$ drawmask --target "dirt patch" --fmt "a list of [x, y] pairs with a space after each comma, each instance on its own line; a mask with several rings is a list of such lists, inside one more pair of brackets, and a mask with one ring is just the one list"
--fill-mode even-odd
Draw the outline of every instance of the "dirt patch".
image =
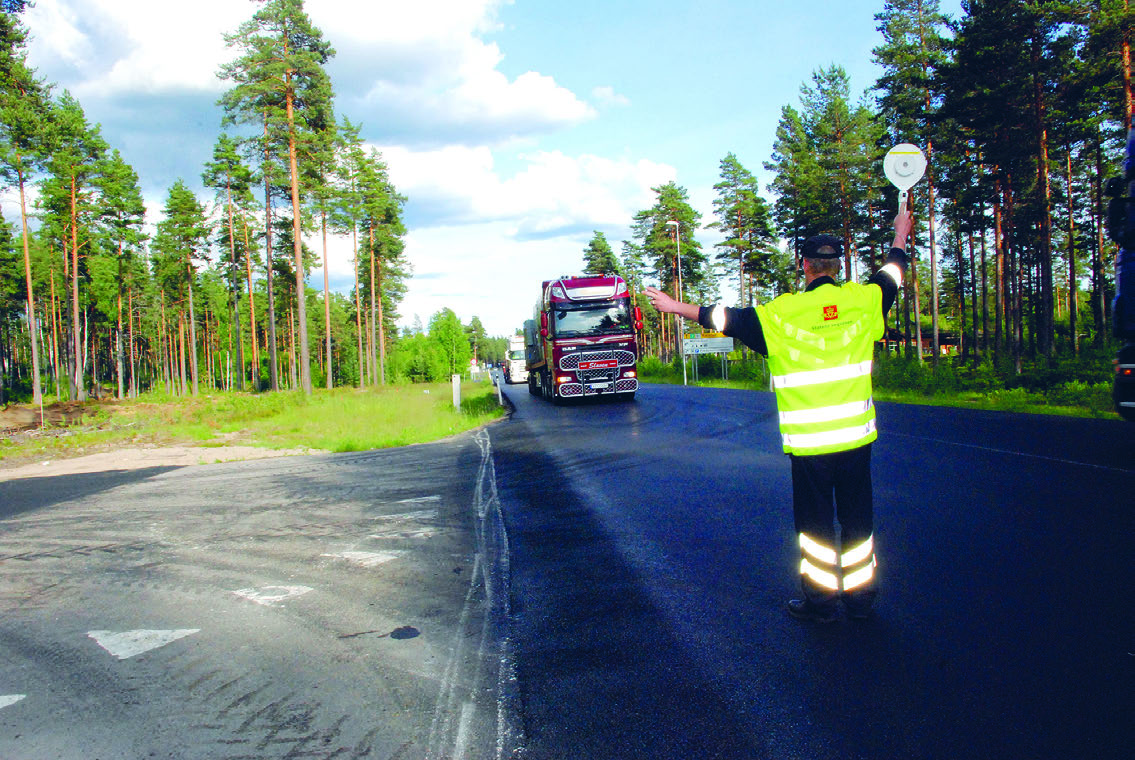
[[37, 407], [24, 405], [0, 407], [0, 435], [7, 436], [26, 431], [34, 430], [45, 427], [50, 428], [73, 424], [98, 411], [116, 406], [114, 402], [60, 402], [44, 406], [42, 411]]
[[[105, 444], [68, 452], [10, 457], [0, 462], [0, 481], [22, 478], [145, 468], [161, 466], [191, 466], [221, 462], [324, 453], [318, 450], [305, 448], [271, 449], [236, 444], [216, 446], [198, 446], [181, 444], [152, 445], [141, 444]], [[94, 415], [102, 416], [108, 413], [120, 424], [136, 414], [136, 410], [113, 401], [92, 400], [85, 402], [64, 402], [46, 405], [42, 412], [36, 407], [25, 405], [0, 408], [0, 437], [18, 443], [35, 439], [70, 435], [68, 427]], [[220, 438], [232, 438], [238, 435], [231, 433]]]
[[306, 449], [271, 449], [243, 446], [204, 447], [198, 446], [163, 446], [159, 447], [126, 448], [67, 458], [40, 459], [36, 461], [6, 462], [0, 463], [0, 481], [31, 477], [37, 477], [118, 470], [129, 470], [163, 466], [191, 466], [221, 462], [324, 453], [318, 450]]

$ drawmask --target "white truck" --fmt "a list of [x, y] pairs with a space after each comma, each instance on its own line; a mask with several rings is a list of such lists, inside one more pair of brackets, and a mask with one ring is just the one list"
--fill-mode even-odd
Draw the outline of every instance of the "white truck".
[[510, 384], [528, 382], [528, 373], [526, 367], [525, 342], [524, 336], [520, 335], [510, 336], [505, 364], [505, 381]]

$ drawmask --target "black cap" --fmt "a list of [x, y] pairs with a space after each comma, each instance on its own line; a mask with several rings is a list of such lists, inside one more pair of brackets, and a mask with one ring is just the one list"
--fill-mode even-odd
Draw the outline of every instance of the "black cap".
[[809, 238], [804, 242], [802, 255], [806, 258], [833, 259], [842, 257], [842, 241], [837, 237], [830, 235], [818, 235]]

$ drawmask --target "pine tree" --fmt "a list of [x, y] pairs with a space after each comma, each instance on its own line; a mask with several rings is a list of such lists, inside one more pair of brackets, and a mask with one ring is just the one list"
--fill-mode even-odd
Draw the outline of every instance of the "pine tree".
[[266, 132], [276, 125], [285, 136], [292, 211], [292, 236], [296, 280], [300, 383], [305, 393], [312, 393], [304, 291], [305, 272], [302, 244], [299, 155], [310, 152], [312, 139], [330, 123], [332, 95], [330, 80], [322, 67], [335, 53], [304, 12], [302, 0], [271, 0], [233, 35], [226, 36], [227, 43], [240, 49], [243, 55], [222, 68], [221, 77], [235, 84], [221, 99], [230, 118], [251, 123], [264, 118]]
[[[928, 161], [925, 185], [927, 194], [926, 215], [929, 227], [929, 244], [932, 296], [933, 361], [937, 363], [939, 352], [938, 295], [934, 145], [933, 125], [940, 98], [934, 87], [936, 71], [946, 62], [945, 39], [941, 32], [947, 20], [940, 12], [938, 0], [888, 0], [882, 12], [875, 16], [885, 43], [874, 50], [875, 60], [884, 70], [875, 87], [879, 94], [880, 111], [892, 143], [911, 142], [924, 147]], [[910, 268], [917, 302], [917, 276], [915, 259], [912, 255]], [[917, 341], [921, 347], [921, 330], [919, 325], [916, 329]]]
[[583, 258], [584, 272], [603, 275], [608, 274], [618, 274], [620, 270], [618, 261], [610, 245], [602, 232], [596, 230], [587, 247], [583, 251]]
[[[636, 213], [633, 218], [632, 232], [641, 249], [644, 260], [650, 268], [661, 289], [669, 291], [680, 301], [689, 293], [691, 300], [711, 300], [717, 287], [700, 244], [693, 235], [700, 223], [701, 216], [689, 203], [687, 190], [673, 182], [652, 188], [657, 197], [654, 207]], [[659, 346], [672, 346], [675, 353], [680, 351], [678, 323], [676, 318], [660, 324], [663, 334], [660, 338]], [[670, 330], [670, 338], [666, 337], [667, 326]]]
[[196, 317], [194, 301], [194, 284], [197, 277], [193, 259], [205, 259], [209, 228], [204, 208], [180, 178], [169, 190], [164, 210], [164, 219], [158, 223], [153, 245], [156, 275], [165, 292], [178, 297], [184, 291], [188, 304], [189, 355], [193, 396], [198, 395], [199, 387], [198, 358], [198, 344], [196, 334]]
[[0, 180], [6, 186], [16, 185], [19, 193], [26, 303], [26, 313], [30, 345], [33, 401], [37, 405], [42, 404], [38, 332], [36, 325], [36, 312], [31, 261], [26, 188], [29, 177], [40, 168], [45, 152], [49, 113], [48, 89], [26, 65], [26, 31], [15, 16], [5, 13], [0, 18]]
[[224, 219], [221, 226], [221, 236], [222, 250], [227, 250], [229, 292], [234, 326], [237, 336], [236, 349], [240, 370], [237, 374], [239, 388], [244, 388], [244, 368], [243, 341], [240, 335], [239, 304], [240, 289], [238, 281], [237, 271], [242, 258], [246, 266], [249, 303], [249, 332], [251, 339], [252, 358], [251, 367], [254, 387], [259, 370], [259, 364], [257, 352], [254, 301], [251, 277], [251, 254], [249, 243], [236, 229], [241, 205], [251, 205], [252, 172], [244, 163], [239, 153], [237, 140], [222, 132], [215, 144], [211, 161], [205, 164], [202, 180], [205, 186], [213, 188], [224, 208]]
[[[751, 283], [754, 278], [767, 282], [772, 272], [769, 262], [775, 251], [770, 211], [767, 204], [760, 194], [758, 181], [740, 162], [731, 151], [720, 162], [721, 181], [713, 186], [718, 195], [713, 204], [717, 221], [707, 227], [725, 231], [726, 238], [715, 246], [721, 249], [717, 260], [724, 266], [735, 264], [738, 291], [738, 306], [747, 306], [751, 299]], [[746, 275], [749, 275], [750, 285], [746, 284]]]
[[44, 187], [42, 200], [64, 224], [70, 257], [71, 291], [72, 368], [70, 380], [71, 398], [83, 401], [87, 398], [84, 370], [85, 365], [80, 317], [80, 249], [92, 247], [96, 232], [92, 221], [97, 211], [94, 201], [95, 179], [102, 170], [107, 146], [102, 138], [98, 127], [89, 125], [81, 105], [66, 91], [52, 110], [51, 152], [46, 166], [50, 176]]
[[[146, 236], [143, 230], [145, 207], [137, 174], [115, 148], [106, 164], [99, 180], [104, 224], [116, 257], [115, 277], [116, 289], [115, 307], [116, 311], [115, 358], [118, 399], [125, 397], [127, 391], [124, 380], [125, 368], [122, 313], [124, 292], [130, 287], [127, 280], [132, 270], [132, 260], [143, 244]], [[130, 347], [130, 396], [138, 393], [132, 341]]]

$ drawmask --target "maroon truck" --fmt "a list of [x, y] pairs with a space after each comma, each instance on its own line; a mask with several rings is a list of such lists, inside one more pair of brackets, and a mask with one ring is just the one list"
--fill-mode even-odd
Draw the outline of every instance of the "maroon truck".
[[604, 395], [632, 401], [638, 388], [637, 371], [638, 346], [636, 333], [642, 329], [641, 310], [632, 304], [630, 291], [625, 281], [619, 276], [582, 275], [565, 277], [543, 282], [533, 319], [525, 322], [526, 360], [530, 393], [548, 398], [554, 402]]

